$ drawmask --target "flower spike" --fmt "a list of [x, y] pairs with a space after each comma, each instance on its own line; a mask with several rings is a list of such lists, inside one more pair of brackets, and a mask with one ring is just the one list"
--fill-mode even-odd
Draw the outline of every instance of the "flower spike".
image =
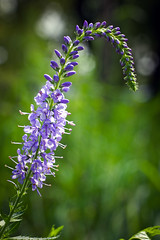
[[12, 180], [18, 179], [19, 183], [23, 184], [26, 179], [28, 179], [28, 185], [31, 184], [33, 191], [37, 191], [40, 196], [39, 188], [40, 190], [45, 184], [47, 174], [54, 176], [57, 169], [58, 165], [55, 165], [56, 159], [61, 157], [55, 156], [55, 152], [58, 146], [64, 149], [67, 146], [61, 143], [63, 134], [70, 134], [71, 129], [66, 127], [67, 124], [75, 126], [73, 122], [66, 119], [70, 113], [66, 110], [69, 100], [65, 98], [64, 94], [70, 90], [72, 83], [68, 81], [64, 81], [64, 79], [77, 73], [73, 69], [79, 63], [73, 60], [79, 57], [79, 51], [83, 51], [85, 47], [78, 45], [86, 41], [92, 41], [97, 37], [104, 37], [115, 49], [120, 56], [120, 63], [123, 71], [124, 79], [130, 88], [135, 91], [137, 88], [136, 77], [134, 63], [131, 49], [128, 47], [127, 43], [128, 39], [120, 31], [119, 27], [114, 27], [111, 25], [106, 28], [106, 21], [93, 23], [89, 23], [85, 20], [82, 27], [76, 26], [76, 38], [73, 42], [69, 36], [64, 36], [64, 44], [62, 44], [62, 53], [55, 49], [54, 51], [59, 61], [59, 63], [51, 59], [50, 66], [57, 72], [53, 75], [53, 79], [49, 74], [43, 74], [46, 80], [45, 84], [34, 99], [37, 105], [37, 110], [32, 103], [30, 113], [20, 112], [21, 115], [28, 115], [29, 125], [23, 127], [25, 133], [22, 138], [22, 143], [17, 143], [22, 145], [22, 150], [18, 149], [17, 152], [17, 161], [14, 161], [12, 157], [10, 157], [13, 163], [16, 165], [14, 169], [12, 167]]

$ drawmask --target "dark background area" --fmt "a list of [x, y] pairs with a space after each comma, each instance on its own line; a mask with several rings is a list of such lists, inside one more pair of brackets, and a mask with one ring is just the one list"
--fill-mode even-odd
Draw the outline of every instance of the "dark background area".
[[49, 177], [47, 182], [52, 184], [52, 187], [44, 187], [41, 191], [41, 199], [36, 192], [30, 191], [26, 198], [28, 206], [24, 219], [17, 234], [35, 236], [46, 236], [54, 223], [56, 227], [64, 225], [61, 239], [86, 240], [127, 238], [140, 230], [149, 226], [160, 225], [160, 163], [160, 152], [159, 148], [160, 138], [160, 66], [159, 1], [130, 1], [125, 0], [121, 1], [87, 0], [78, 1], [24, 0], [0, 0], [0, 142], [1, 150], [0, 173], [0, 205], [4, 212], [8, 212], [8, 200], [15, 192], [12, 185], [6, 181], [11, 177], [11, 171], [3, 166], [6, 164], [13, 167], [13, 163], [8, 159], [8, 155], [15, 156], [17, 147], [10, 141], [20, 141], [24, 131], [16, 126], [28, 124], [26, 116], [19, 116], [19, 110], [28, 111], [35, 95], [45, 82], [44, 73], [53, 74], [49, 66], [51, 59], [55, 59], [54, 49], [61, 49], [64, 34], [73, 38], [76, 24], [82, 25], [85, 18], [88, 22], [105, 21], [110, 25], [119, 26], [129, 40], [128, 45], [133, 49], [139, 89], [136, 93], [130, 92], [124, 82], [118, 56], [109, 44], [103, 39], [99, 39], [85, 45], [85, 51], [80, 56], [76, 75], [70, 79], [73, 83], [71, 90], [67, 95], [70, 100], [68, 109], [72, 114], [69, 118], [76, 123], [71, 135], [64, 138], [62, 142], [68, 144], [65, 150], [58, 149], [57, 155], [64, 155], [63, 159], [59, 160], [60, 169], [55, 178]]

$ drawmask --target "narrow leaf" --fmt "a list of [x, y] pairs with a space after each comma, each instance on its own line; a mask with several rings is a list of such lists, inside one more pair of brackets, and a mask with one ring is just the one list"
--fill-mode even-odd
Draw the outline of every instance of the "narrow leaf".
[[30, 237], [22, 236], [18, 236], [16, 237], [12, 237], [5, 239], [8, 240], [51, 240], [56, 239], [60, 236], [52, 237], [43, 238], [35, 237]]

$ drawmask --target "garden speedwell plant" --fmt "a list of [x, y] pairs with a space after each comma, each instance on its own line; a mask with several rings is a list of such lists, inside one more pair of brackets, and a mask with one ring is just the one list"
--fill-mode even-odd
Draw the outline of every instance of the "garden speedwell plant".
[[[57, 158], [61, 158], [61, 156], [56, 156], [55, 152], [58, 146], [65, 148], [66, 146], [61, 142], [63, 134], [70, 134], [71, 128], [65, 125], [75, 126], [73, 122], [66, 119], [70, 113], [66, 110], [69, 100], [65, 98], [65, 93], [69, 91], [72, 83], [66, 80], [69, 77], [76, 73], [74, 69], [78, 63], [76, 60], [79, 56], [80, 51], [84, 50], [84, 47], [80, 44], [88, 41], [92, 41], [97, 37], [99, 38], [104, 37], [115, 49], [118, 54], [120, 54], [120, 63], [122, 67], [125, 82], [133, 92], [137, 90], [136, 76], [132, 54], [132, 50], [128, 47], [127, 42], [128, 39], [120, 31], [120, 27], [107, 26], [105, 21], [101, 23], [97, 21], [95, 24], [84, 21], [83, 27], [81, 29], [77, 24], [75, 33], [76, 37], [73, 42], [69, 36], [64, 36], [64, 42], [62, 45], [62, 53], [55, 49], [55, 54], [58, 59], [57, 61], [52, 60], [50, 65], [54, 72], [53, 78], [47, 74], [44, 75], [46, 83], [38, 93], [34, 99], [37, 107], [31, 104], [31, 112], [29, 113], [20, 111], [20, 115], [27, 115], [30, 122], [30, 124], [26, 126], [21, 126], [24, 130], [24, 134], [20, 143], [21, 147], [17, 149], [17, 156], [10, 157], [15, 167], [9, 167], [12, 171], [12, 182], [16, 188], [16, 195], [13, 199], [15, 200], [9, 203], [10, 211], [8, 215], [1, 214], [0, 229], [0, 239], [54, 239], [59, 237], [57, 235], [61, 229], [61, 227], [57, 229], [52, 228], [51, 232], [47, 238], [34, 238], [18, 236], [16, 237], [10, 237], [12, 233], [16, 228], [22, 217], [24, 210], [22, 203], [22, 199], [30, 187], [41, 196], [40, 190], [46, 183], [46, 176], [51, 175], [55, 176], [55, 172], [58, 168], [56, 161]], [[146, 230], [135, 236], [135, 239], [150, 239]], [[158, 226], [155, 231], [151, 230], [158, 235], [160, 232]], [[14, 180], [18, 180], [15, 184]]]

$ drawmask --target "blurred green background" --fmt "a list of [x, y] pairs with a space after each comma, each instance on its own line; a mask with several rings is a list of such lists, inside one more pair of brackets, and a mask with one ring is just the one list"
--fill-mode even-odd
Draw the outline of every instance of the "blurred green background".
[[38, 236], [46, 236], [54, 223], [56, 227], [65, 225], [60, 239], [69, 240], [106, 240], [114, 240], [122, 237], [127, 238], [138, 231], [149, 226], [160, 225], [160, 146], [160, 68], [159, 1], [117, 0], [113, 1], [98, 0], [83, 0], [79, 1], [67, 0], [0, 0], [0, 143], [1, 149], [0, 172], [0, 205], [4, 212], [8, 212], [8, 200], [15, 193], [12, 185], [6, 181], [11, 175], [11, 171], [3, 166], [7, 164], [13, 166], [8, 157], [16, 155], [16, 146], [11, 145], [11, 141], [20, 141], [24, 131], [16, 126], [27, 124], [27, 118], [19, 115], [19, 110], [28, 111], [35, 95], [45, 82], [44, 73], [53, 74], [49, 65], [51, 59], [55, 59], [54, 48], [60, 49], [65, 34], [74, 38], [75, 24], [82, 26], [84, 19], [93, 22], [106, 20], [109, 25], [120, 26], [121, 30], [129, 39], [128, 44], [133, 50], [139, 85], [139, 91], [135, 93], [129, 91], [124, 82], [118, 56], [106, 40], [100, 39], [85, 45], [85, 52], [80, 55], [76, 76], [69, 78], [73, 83], [71, 90], [67, 95], [70, 100], [68, 110], [73, 114], [68, 117], [76, 123], [70, 136], [64, 136], [63, 141], [68, 147], [64, 150], [58, 149], [57, 153], [65, 157], [57, 162], [60, 166], [56, 178], [50, 177], [48, 181], [53, 187], [43, 187], [41, 199], [36, 192], [28, 194], [26, 200], [28, 207], [18, 233], [23, 235]]

